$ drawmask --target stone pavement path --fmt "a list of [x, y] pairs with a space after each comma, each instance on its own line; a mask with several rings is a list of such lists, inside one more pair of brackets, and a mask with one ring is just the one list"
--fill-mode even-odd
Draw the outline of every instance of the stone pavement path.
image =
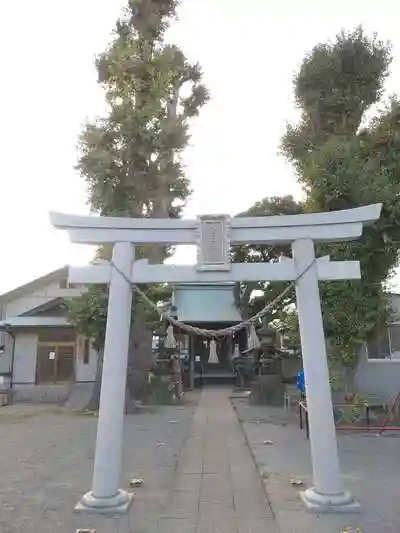
[[277, 527], [265, 495], [262, 482], [229, 398], [230, 388], [207, 388], [202, 393], [189, 436], [185, 442], [167, 501], [158, 525], [158, 533], [277, 533]]

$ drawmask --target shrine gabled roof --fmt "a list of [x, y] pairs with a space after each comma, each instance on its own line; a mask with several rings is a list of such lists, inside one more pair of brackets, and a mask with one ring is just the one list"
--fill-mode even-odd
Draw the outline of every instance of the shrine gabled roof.
[[176, 308], [177, 317], [180, 321], [197, 323], [202, 322], [213, 322], [236, 323], [241, 321], [241, 316], [240, 311], [235, 304], [234, 289], [235, 283], [187, 283], [174, 285], [174, 290], [173, 303]]

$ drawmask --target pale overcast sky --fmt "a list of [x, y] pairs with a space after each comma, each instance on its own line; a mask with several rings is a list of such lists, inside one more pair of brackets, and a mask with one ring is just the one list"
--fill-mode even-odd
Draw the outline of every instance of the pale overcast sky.
[[[292, 97], [292, 77], [306, 52], [319, 42], [334, 36], [342, 27], [350, 29], [361, 23], [369, 32], [376, 31], [381, 39], [393, 41], [395, 58], [387, 85], [389, 94], [400, 89], [400, 35], [397, 18], [393, 15], [394, 1], [342, 0], [328, 4], [319, 0], [286, 0], [272, 3], [260, 0], [183, 0], [179, 13], [180, 19], [169, 32], [169, 40], [181, 46], [188, 57], [201, 63], [212, 99], [192, 128], [191, 146], [186, 153], [187, 174], [195, 190], [185, 214], [228, 212], [232, 214], [245, 209], [265, 196], [300, 193], [292, 170], [278, 154], [279, 140], [285, 129], [285, 122], [296, 118]], [[48, 217], [49, 210], [87, 214], [84, 183], [73, 169], [77, 159], [76, 141], [84, 120], [104, 113], [103, 95], [96, 83], [94, 57], [106, 47], [116, 19], [124, 2], [120, 0], [70, 0], [58, 5], [51, 0], [0, 2], [0, 42], [3, 53], [0, 98], [2, 125], [1, 200], [0, 219], [1, 234], [0, 293], [65, 264], [83, 264], [92, 256], [89, 250], [69, 243], [66, 235], [51, 228]], [[179, 261], [187, 257], [181, 252]]]

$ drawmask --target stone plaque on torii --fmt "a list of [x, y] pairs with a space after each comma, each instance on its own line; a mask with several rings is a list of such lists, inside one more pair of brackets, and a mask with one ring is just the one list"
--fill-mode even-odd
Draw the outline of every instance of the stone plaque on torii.
[[[372, 225], [380, 216], [381, 203], [353, 209], [324, 213], [279, 216], [231, 218], [224, 215], [203, 216], [193, 220], [179, 219], [136, 219], [90, 216], [79, 216], [51, 213], [51, 222], [57, 228], [67, 230], [72, 242], [95, 245], [113, 243], [112, 264], [103, 263], [86, 267], [70, 267], [69, 278], [70, 283], [94, 284], [109, 284], [109, 298], [100, 404], [92, 488], [83, 497], [75, 509], [104, 513], [125, 512], [129, 506], [131, 495], [119, 488], [120, 482], [126, 376], [132, 301], [132, 283], [160, 283], [250, 281], [295, 281], [310, 430], [310, 438], [313, 475], [313, 486], [302, 493], [303, 500], [310, 510], [343, 512], [356, 509], [358, 504], [343, 486], [339, 464], [318, 284], [319, 280], [360, 279], [359, 261], [330, 261], [329, 257], [315, 258], [314, 243], [347, 241], [361, 237], [363, 225]], [[146, 260], [134, 261], [135, 244], [198, 245], [198, 265], [149, 265]], [[229, 263], [230, 244], [291, 244], [292, 256], [278, 263]]]

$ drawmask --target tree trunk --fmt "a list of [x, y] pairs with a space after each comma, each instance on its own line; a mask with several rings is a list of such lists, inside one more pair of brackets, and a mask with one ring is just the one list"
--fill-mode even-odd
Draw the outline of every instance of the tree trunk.
[[[103, 365], [104, 352], [102, 349], [98, 355], [95, 379], [91, 396], [87, 404], [83, 410], [92, 411], [98, 411], [100, 403], [100, 398], [102, 381]], [[141, 398], [136, 398], [132, 395], [134, 390], [140, 391], [143, 390], [143, 381], [147, 376], [147, 372], [138, 373], [139, 379], [130, 384], [129, 379], [129, 362], [128, 365], [128, 373], [126, 389], [125, 410], [128, 413], [137, 412], [141, 411], [138, 406], [136, 400]]]
[[132, 324], [128, 356], [128, 385], [129, 393], [133, 401], [139, 401], [144, 398], [147, 386], [147, 381], [149, 372], [152, 368], [154, 363], [152, 349], [152, 331], [148, 329], [139, 319]]
[[[152, 344], [153, 332], [141, 318], [139, 313], [136, 317], [135, 310], [133, 311], [134, 320], [131, 328], [128, 358], [128, 389], [133, 402], [141, 401], [144, 398], [147, 386], [147, 382], [149, 371], [154, 367], [155, 361], [154, 355], [152, 349]], [[168, 213], [169, 199], [162, 190], [155, 204], [153, 216], [157, 218], [168, 218]], [[147, 257], [150, 264], [158, 264], [162, 263], [165, 257], [165, 248], [161, 245], [157, 245], [148, 247]]]
[[104, 350], [100, 350], [98, 354], [96, 372], [94, 386], [92, 392], [91, 398], [90, 398], [88, 403], [85, 408], [85, 410], [96, 411], [99, 409], [100, 398], [102, 377]]
[[343, 368], [343, 372], [344, 390], [345, 394], [355, 393], [355, 368], [344, 365]]

